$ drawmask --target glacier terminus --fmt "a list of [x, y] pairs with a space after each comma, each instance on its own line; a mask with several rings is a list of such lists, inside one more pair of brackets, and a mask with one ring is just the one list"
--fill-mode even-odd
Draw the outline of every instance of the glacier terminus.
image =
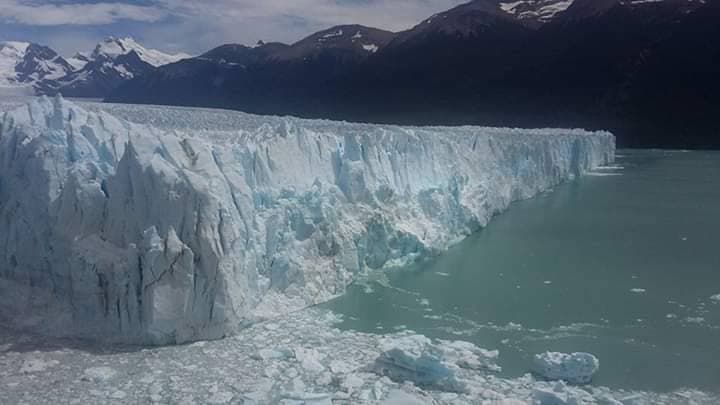
[[15, 326], [51, 335], [87, 337], [126, 343], [173, 344], [230, 336], [253, 322], [326, 301], [343, 293], [359, 274], [404, 264], [437, 254], [483, 226], [515, 200], [526, 199], [615, 159], [615, 137], [608, 132], [556, 129], [531, 130], [475, 127], [405, 127], [257, 116], [220, 110], [82, 103], [42, 97], [22, 106], [6, 107], [0, 123], [0, 316]]

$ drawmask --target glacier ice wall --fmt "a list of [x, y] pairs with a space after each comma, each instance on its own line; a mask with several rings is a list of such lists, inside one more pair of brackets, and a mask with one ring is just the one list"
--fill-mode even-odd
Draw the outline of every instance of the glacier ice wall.
[[615, 139], [610, 133], [575, 130], [523, 130], [470, 127], [444, 128], [411, 128], [254, 116], [234, 112], [148, 107], [118, 107], [117, 114], [57, 99], [41, 98], [4, 114], [0, 126], [0, 313], [6, 322], [45, 333], [78, 335], [127, 342], [166, 344], [221, 337], [257, 319], [290, 311], [340, 295], [358, 273], [400, 264], [439, 252], [481, 227], [513, 201], [530, 197], [614, 159]]

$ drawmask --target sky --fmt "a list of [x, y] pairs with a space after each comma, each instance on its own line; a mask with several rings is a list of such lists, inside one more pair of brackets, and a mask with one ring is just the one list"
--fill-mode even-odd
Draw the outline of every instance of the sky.
[[409, 28], [433, 14], [453, 7], [468, 0], [211, 0], [199, 1], [177, 0], [0, 0], [0, 41], [11, 40], [34, 42], [49, 46], [65, 56], [70, 56], [79, 51], [91, 51], [96, 43], [109, 36], [131, 36], [145, 46], [169, 52], [183, 52], [198, 54], [224, 43], [254, 44], [259, 40], [292, 43], [312, 33], [335, 25], [355, 23], [396, 31]]

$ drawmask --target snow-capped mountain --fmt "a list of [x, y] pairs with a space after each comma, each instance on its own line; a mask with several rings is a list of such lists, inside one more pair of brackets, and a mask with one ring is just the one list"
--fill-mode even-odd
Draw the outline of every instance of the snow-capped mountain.
[[72, 71], [60, 77], [49, 78], [39, 83], [36, 87], [38, 92], [44, 94], [51, 94], [62, 93], [68, 96], [85, 97], [103, 97], [123, 82], [151, 71], [157, 67], [191, 57], [185, 53], [169, 54], [144, 47], [131, 38], [117, 38], [111, 37], [97, 45], [91, 53], [77, 53], [67, 65], [74, 67]]
[[140, 60], [152, 66], [156, 67], [176, 62], [191, 56], [185, 53], [169, 54], [157, 50], [145, 48], [130, 37], [122, 38], [117, 38], [111, 37], [98, 44], [88, 59], [91, 61], [102, 59], [114, 60], [121, 56], [135, 52]]
[[53, 80], [64, 76], [72, 72], [73, 68], [67, 61], [50, 48], [33, 43], [12, 41], [0, 42], [0, 87], [31, 87], [42, 80]]

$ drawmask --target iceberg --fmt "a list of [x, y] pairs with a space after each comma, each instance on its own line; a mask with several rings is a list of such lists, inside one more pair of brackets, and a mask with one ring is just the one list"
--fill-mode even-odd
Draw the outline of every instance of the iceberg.
[[483, 227], [514, 200], [526, 199], [614, 160], [615, 140], [612, 133], [554, 129], [536, 130], [471, 127], [404, 127], [256, 116], [229, 111], [159, 107], [78, 104], [60, 98], [39, 98], [26, 105], [4, 112], [0, 121], [0, 295], [0, 318], [12, 325], [48, 334], [78, 336], [131, 343], [172, 344], [225, 337], [252, 323], [340, 296], [358, 274], [403, 264], [438, 253]]
[[438, 389], [453, 392], [464, 392], [466, 388], [463, 383], [457, 380], [455, 371], [457, 368], [455, 364], [447, 360], [438, 346], [433, 345], [427, 337], [420, 335], [411, 335], [398, 338], [389, 338], [381, 341], [382, 354], [376, 359], [373, 370], [379, 375], [388, 377], [392, 380], [398, 382], [411, 381], [418, 386]]
[[471, 391], [464, 380], [458, 376], [464, 371], [468, 372], [500, 372], [501, 368], [497, 364], [499, 352], [482, 349], [469, 342], [439, 340], [435, 342], [423, 335], [409, 334], [401, 334], [381, 338], [379, 344], [382, 353], [376, 358], [372, 368], [373, 372], [381, 376], [385, 376], [398, 383], [409, 381], [417, 386], [449, 392], [465, 393]]
[[551, 380], [561, 380], [573, 384], [587, 384], [591, 382], [593, 375], [599, 370], [599, 361], [594, 355], [587, 353], [575, 353], [569, 354], [553, 352], [548, 352], [539, 354], [534, 357], [534, 371], [542, 377]]

